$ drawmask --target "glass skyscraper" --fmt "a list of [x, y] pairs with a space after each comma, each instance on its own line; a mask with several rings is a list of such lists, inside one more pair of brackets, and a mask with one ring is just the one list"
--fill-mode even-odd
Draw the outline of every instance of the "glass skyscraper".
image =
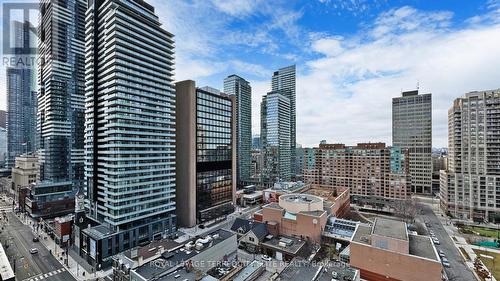
[[251, 155], [252, 137], [252, 106], [251, 87], [248, 81], [236, 75], [230, 75], [224, 79], [224, 93], [235, 96], [236, 100], [236, 136], [237, 142], [236, 146], [237, 154], [237, 182], [239, 186], [243, 186], [247, 184], [250, 178]]
[[274, 182], [291, 180], [291, 141], [290, 110], [290, 99], [280, 91], [273, 91], [264, 96], [261, 103], [261, 136], [262, 147], [264, 154], [264, 165], [261, 177], [261, 181], [264, 186], [271, 186]]
[[[22, 63], [18, 63], [14, 65], [10, 65], [6, 68], [7, 120], [6, 124], [7, 134], [7, 167], [12, 167], [15, 161], [15, 157], [21, 154], [35, 152], [36, 148], [36, 79], [35, 66]], [[16, 47], [14, 56], [22, 58], [29, 53], [32, 34], [30, 30], [32, 27], [28, 21], [25, 22], [13, 21], [11, 23], [13, 43]]]
[[409, 169], [411, 180], [412, 192], [420, 194], [431, 194], [432, 190], [432, 156], [432, 99], [431, 94], [419, 94], [418, 91], [413, 91], [403, 92], [401, 97], [392, 98], [392, 136], [393, 146], [408, 149], [409, 157]]
[[74, 196], [77, 191], [83, 188], [84, 153], [83, 149], [84, 139], [83, 133], [84, 115], [84, 34], [86, 2], [74, 0], [64, 1], [47, 0], [41, 2], [40, 7], [41, 19], [39, 33], [39, 50], [40, 54], [39, 71], [39, 85], [37, 121], [37, 132], [39, 139], [39, 148], [38, 153], [40, 168], [40, 181], [33, 186], [29, 200], [33, 206], [31, 210], [33, 216], [54, 216], [72, 212], [74, 208]]
[[296, 66], [294, 65], [281, 68], [273, 73], [271, 87], [272, 85], [272, 91], [280, 91], [281, 94], [288, 98], [290, 103], [289, 110], [290, 111], [289, 115], [290, 121], [289, 120], [290, 132], [290, 162], [291, 176], [295, 178], [297, 171], [296, 162], [295, 158], [296, 158], [296, 93]]
[[174, 56], [174, 36], [162, 28], [153, 6], [141, 0], [91, 0], [86, 14], [85, 95], [86, 99], [85, 132], [85, 171], [87, 207], [89, 216], [101, 225], [83, 231], [79, 238], [81, 253], [92, 263], [110, 262], [110, 256], [144, 242], [170, 235], [175, 232], [176, 219], [175, 211], [175, 94], [173, 86]]

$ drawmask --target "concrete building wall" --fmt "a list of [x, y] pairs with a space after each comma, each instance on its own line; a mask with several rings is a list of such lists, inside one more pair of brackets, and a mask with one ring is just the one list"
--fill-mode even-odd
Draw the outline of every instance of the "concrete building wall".
[[187, 80], [176, 83], [176, 119], [179, 123], [176, 127], [176, 200], [177, 206], [176, 211], [177, 219], [179, 226], [191, 227], [196, 224], [196, 151], [195, 143], [196, 135], [196, 89], [195, 82], [191, 80]]
[[434, 261], [427, 259], [385, 250], [372, 247], [368, 245], [352, 242], [350, 245], [350, 265], [361, 270], [361, 278], [372, 281], [387, 280], [422, 281], [441, 280], [442, 265], [438, 261]]
[[385, 236], [381, 236], [376, 234], [372, 234], [371, 237], [371, 242], [372, 246], [376, 247], [380, 247], [380, 245], [384, 245], [387, 250], [396, 252], [401, 253], [409, 254], [409, 241], [407, 240], [403, 240], [390, 238]]

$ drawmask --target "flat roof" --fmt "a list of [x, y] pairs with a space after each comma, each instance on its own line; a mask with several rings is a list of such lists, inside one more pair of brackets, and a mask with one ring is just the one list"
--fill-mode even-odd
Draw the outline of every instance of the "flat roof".
[[245, 199], [255, 199], [263, 196], [263, 192], [261, 191], [256, 191], [250, 194], [244, 194], [243, 197]]
[[431, 240], [428, 236], [414, 235], [409, 234], [409, 251], [410, 255], [412, 255], [430, 259], [432, 260], [439, 261], [435, 248]]
[[162, 247], [166, 251], [173, 249], [181, 245], [182, 244], [169, 239], [165, 239], [163, 240], [153, 241], [145, 246], [138, 246], [124, 252], [123, 255], [132, 260], [138, 260], [140, 256], [144, 259], [150, 258], [157, 254], [160, 247]]
[[[292, 237], [284, 236], [273, 236], [272, 238], [268, 240], [264, 240], [261, 244], [270, 248], [291, 254], [295, 254], [305, 245], [305, 241], [303, 240]], [[280, 242], [291, 242], [291, 244], [289, 243], [284, 247], [280, 246]]]
[[318, 273], [321, 269], [317, 263], [310, 263], [306, 261], [298, 259], [294, 259], [279, 275], [280, 279], [285, 280], [310, 281], [315, 279], [314, 278]]
[[355, 277], [359, 274], [357, 270], [342, 262], [329, 262], [326, 264], [312, 263], [302, 259], [294, 258], [289, 264], [280, 274], [279, 276], [281, 280], [314, 281], [332, 281], [332, 272], [337, 272], [336, 280], [355, 280]]
[[7, 256], [1, 243], [0, 244], [0, 279], [3, 280], [7, 280], [15, 277], [15, 275], [12, 268], [10, 264]]
[[102, 224], [101, 224], [88, 228], [84, 229], [83, 232], [87, 234], [92, 238], [98, 240], [111, 236], [115, 233], [113, 230]]
[[371, 233], [372, 228], [370, 226], [362, 225], [360, 224], [355, 232], [354, 236], [352, 239], [352, 241], [360, 243], [362, 243], [370, 245]]
[[256, 260], [254, 260], [247, 266], [237, 274], [238, 275], [231, 280], [236, 281], [243, 281], [248, 280], [249, 277], [256, 272], [261, 268], [264, 267], [264, 263], [260, 261]]
[[331, 281], [333, 276], [332, 277], [332, 273], [335, 272], [337, 277], [334, 279], [341, 280], [356, 280], [356, 276], [360, 274], [358, 270], [349, 266], [349, 264], [341, 262], [330, 262], [322, 268], [323, 269], [318, 277], [315, 281]]
[[171, 281], [176, 280], [174, 281], [192, 280], [196, 280], [196, 275], [195, 271], [188, 272], [185, 268], [181, 268], [160, 278], [156, 280], [159, 281]]
[[374, 223], [373, 230], [373, 234], [402, 240], [408, 240], [408, 236], [406, 227], [406, 223], [400, 221], [388, 219], [380, 218], [376, 218]]
[[[184, 262], [204, 251], [209, 247], [205, 246], [201, 250], [191, 249], [190, 251], [184, 250], [178, 250], [170, 252], [164, 252], [162, 256], [135, 269], [135, 272], [140, 275], [144, 278], [148, 280], [154, 277], [155, 278], [162, 275], [176, 267], [184, 264]], [[237, 235], [229, 231], [223, 229], [219, 229], [215, 231], [207, 234], [211, 236], [218, 233], [219, 237], [220, 238], [212, 240], [212, 247], [224, 241], [232, 236]], [[197, 237], [190, 240], [186, 241], [183, 245], [193, 242], [203, 237]], [[208, 235], [203, 235], [204, 237]]]
[[280, 205], [279, 207], [279, 204], [275, 202], [272, 202], [268, 204], [263, 206], [264, 207], [269, 208], [278, 209], [282, 210], [283, 209]]
[[291, 194], [281, 195], [279, 199], [282, 201], [290, 202], [295, 203], [313, 203], [322, 202], [323, 200], [321, 197], [309, 194], [299, 193], [293, 193]]

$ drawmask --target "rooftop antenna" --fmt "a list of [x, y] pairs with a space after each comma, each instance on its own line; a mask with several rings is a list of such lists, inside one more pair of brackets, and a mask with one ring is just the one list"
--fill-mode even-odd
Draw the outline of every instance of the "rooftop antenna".
[[417, 83], [416, 88], [418, 92], [419, 89], [419, 81], [417, 81]]

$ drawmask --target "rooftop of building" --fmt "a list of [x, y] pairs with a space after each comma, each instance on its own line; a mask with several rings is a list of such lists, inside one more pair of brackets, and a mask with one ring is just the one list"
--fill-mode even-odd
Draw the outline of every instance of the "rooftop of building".
[[68, 215], [60, 217], [56, 217], [54, 220], [55, 223], [59, 223], [60, 224], [68, 222], [71, 222], [73, 220], [74, 216], [73, 214], [68, 214]]
[[338, 143], [334, 144], [322, 143], [319, 144], [319, 148], [322, 149], [330, 149], [334, 150], [339, 149], [382, 149], [386, 148], [386, 144], [382, 142], [377, 142], [375, 143], [357, 143], [357, 145], [353, 146], [348, 146], [344, 144]]
[[264, 240], [261, 244], [264, 246], [275, 249], [294, 255], [298, 253], [306, 243], [305, 240], [299, 239], [294, 237], [282, 236], [276, 236], [268, 235], [266, 240]]
[[321, 202], [324, 200], [320, 197], [309, 194], [305, 194], [301, 193], [299, 194], [288, 194], [280, 196], [279, 200], [282, 201], [292, 203], [307, 203], [305, 204]]
[[279, 204], [275, 202], [272, 202], [268, 204], [263, 206], [263, 207], [277, 209], [281, 209], [279, 210], [283, 209], [283, 208], [279, 206]]
[[132, 260], [137, 261], [141, 256], [143, 260], [145, 260], [154, 256], [158, 254], [158, 252], [162, 249], [165, 251], [170, 251], [180, 246], [181, 244], [172, 240], [168, 239], [164, 239], [162, 240], [153, 241], [145, 246], [138, 246], [124, 252], [123, 255]]
[[[436, 261], [440, 261], [437, 257], [436, 251], [434, 246], [432, 242], [429, 237], [425, 236], [408, 234], [409, 248], [409, 254], [415, 256], [425, 258]], [[375, 226], [368, 226], [361, 223], [357, 228], [355, 232], [354, 236], [352, 240], [354, 242], [365, 244], [371, 246], [371, 240], [372, 228]], [[392, 225], [392, 222], [388, 222], [390, 223], [386, 225]], [[391, 231], [387, 229], [383, 231]], [[391, 221], [390, 219], [386, 221]]]
[[308, 185], [303, 182], [299, 181], [297, 182], [280, 182], [274, 183], [273, 187], [266, 190], [282, 191], [289, 192], [295, 192], [299, 190], [308, 186]]
[[187, 271], [185, 267], [182, 267], [164, 276], [163, 276], [156, 280], [157, 281], [171, 281], [196, 280], [196, 273], [193, 271]]
[[319, 264], [311, 263], [301, 259], [293, 259], [287, 267], [279, 274], [280, 280], [291, 280], [308, 281], [312, 281], [317, 274], [321, 271]]
[[263, 194], [263, 192], [261, 191], [255, 191], [249, 194], [243, 194], [243, 198], [251, 200], [255, 199], [262, 198]]
[[248, 265], [244, 268], [234, 277], [233, 281], [245, 281], [250, 279], [247, 279], [265, 265], [264, 264], [262, 261], [254, 260]]
[[409, 234], [409, 253], [412, 255], [430, 259], [432, 260], [439, 261], [435, 248], [432, 242], [428, 236], [414, 235]]
[[341, 262], [330, 262], [326, 264], [312, 263], [299, 258], [295, 258], [290, 263], [279, 275], [280, 280], [318, 281], [331, 281], [333, 276], [334, 271], [336, 274], [336, 280], [355, 280], [355, 277], [360, 273], [355, 269], [350, 267], [346, 264]]
[[8, 280], [12, 278], [12, 281], [15, 277], [15, 275], [13, 270], [10, 264], [6, 253], [1, 243], [0, 244], [0, 280]]
[[371, 238], [372, 228], [371, 226], [363, 225], [359, 225], [356, 230], [352, 239], [353, 242], [356, 242], [370, 245]]
[[333, 216], [330, 216], [327, 221], [327, 223], [325, 226], [324, 235], [336, 237], [346, 239], [351, 239], [355, 233], [357, 226], [361, 223], [354, 221], [337, 218]]
[[372, 234], [402, 240], [408, 240], [408, 236], [406, 224], [405, 222], [395, 220], [380, 218], [376, 218], [374, 223], [373, 228]]
[[333, 202], [338, 197], [334, 195], [337, 191], [330, 187], [331, 188], [326, 187], [322, 187], [315, 185], [311, 185], [311, 188], [308, 189], [303, 191], [302, 194], [308, 194], [320, 197], [321, 198], [325, 201]]
[[[208, 248], [216, 245], [236, 234], [223, 229], [219, 229], [201, 238], [194, 238], [184, 243], [184, 247], [174, 250], [176, 251], [164, 252], [160, 257], [137, 268], [135, 272], [147, 280], [164, 276], [169, 276], [171, 271], [177, 267], [184, 264], [184, 262], [204, 251]], [[194, 247], [198, 242], [204, 245], [202, 249], [198, 250]]]
[[324, 266], [322, 271], [318, 277], [315, 281], [331, 281], [333, 276], [333, 272], [337, 273], [336, 274], [335, 280], [356, 280], [356, 277], [360, 274], [358, 270], [349, 266], [347, 263], [339, 262], [331, 262]]
[[101, 224], [98, 224], [98, 225], [87, 228], [82, 231], [85, 233], [96, 240], [99, 240], [108, 237], [112, 236], [115, 232], [111, 229], [105, 225]]
[[254, 221], [240, 218], [236, 218], [232, 225], [230, 229], [235, 232], [243, 234], [249, 233], [247, 232], [252, 231], [259, 239], [263, 239], [268, 233], [266, 224], [259, 222]]

